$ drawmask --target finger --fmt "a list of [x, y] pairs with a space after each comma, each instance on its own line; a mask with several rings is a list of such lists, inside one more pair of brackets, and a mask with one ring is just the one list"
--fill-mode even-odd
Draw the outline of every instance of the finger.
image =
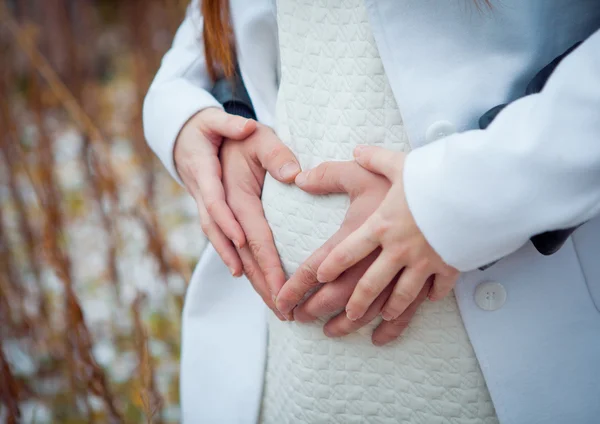
[[202, 175], [197, 176], [198, 188], [202, 201], [209, 215], [216, 223], [224, 234], [235, 244], [237, 248], [241, 248], [245, 242], [245, 236], [241, 227], [230, 208], [227, 204], [223, 184], [221, 180], [222, 170], [218, 157], [216, 155], [212, 157], [205, 157], [200, 166], [202, 169]]
[[343, 162], [325, 162], [310, 170], [301, 172], [296, 178], [295, 183], [303, 190], [312, 194], [349, 193], [359, 190], [365, 183], [365, 174], [370, 174], [366, 170], [362, 168], [354, 161], [347, 161]]
[[322, 287], [294, 310], [294, 316], [297, 322], [308, 322], [323, 317], [330, 316], [335, 313], [343, 310], [352, 293], [354, 285], [347, 281], [345, 282], [333, 282]]
[[390, 321], [383, 321], [375, 330], [372, 336], [372, 341], [374, 345], [381, 346], [386, 344], [398, 338], [406, 328], [414, 316], [419, 307], [427, 297], [432, 286], [430, 279], [423, 287], [418, 296], [404, 312], [404, 313], [394, 320]]
[[432, 290], [429, 298], [433, 301], [437, 301], [440, 300], [450, 293], [450, 292], [454, 287], [459, 275], [459, 271], [453, 270], [445, 274], [436, 274], [435, 277]]
[[257, 263], [256, 263], [248, 246], [245, 246], [238, 250], [239, 255], [243, 264], [244, 273], [252, 285], [254, 289], [259, 295], [263, 301], [277, 316], [281, 321], [286, 319], [275, 309], [274, 300], [270, 293], [264, 277]]
[[375, 235], [374, 226], [374, 222], [378, 219], [375, 215], [371, 215], [359, 228], [352, 233], [343, 241], [335, 247], [319, 267], [317, 273], [317, 277], [320, 282], [329, 282], [335, 280], [342, 272], [351, 267], [367, 256], [374, 250], [379, 247], [380, 243]]
[[301, 170], [301, 168], [293, 152], [270, 130], [257, 144], [256, 154], [259, 162], [263, 168], [267, 170], [272, 177], [281, 182], [287, 183], [291, 183]]
[[330, 316], [339, 311], [343, 310], [355, 287], [359, 279], [376, 259], [378, 252], [371, 255], [359, 264], [352, 268], [335, 281], [325, 285], [309, 297], [306, 301], [296, 308], [295, 313], [296, 319], [301, 322], [314, 320], [318, 317], [323, 317]]
[[383, 250], [379, 256], [360, 279], [346, 307], [346, 313], [349, 320], [354, 321], [362, 317], [370, 306], [379, 296], [390, 283], [403, 266], [394, 255], [387, 253], [387, 250]]
[[418, 264], [418, 265], [405, 268], [399, 278], [391, 294], [382, 311], [382, 316], [386, 321], [390, 321], [400, 316], [418, 296], [427, 279], [431, 274], [430, 270], [424, 265]]
[[397, 175], [397, 171], [401, 167], [404, 156], [404, 154], [380, 147], [374, 146], [357, 146], [354, 151], [354, 156], [357, 163], [364, 168], [372, 172], [386, 176], [390, 181], [394, 181]]
[[296, 321], [300, 323], [308, 323], [314, 321], [318, 319], [318, 317], [311, 314], [307, 312], [304, 308], [298, 307], [299, 308], [295, 308], [292, 312], [295, 321]]
[[322, 246], [309, 257], [296, 271], [284, 285], [277, 296], [276, 303], [277, 309], [284, 314], [289, 313], [306, 295], [311, 290], [320, 284], [317, 278], [317, 270], [319, 266], [332, 249], [342, 240], [347, 236], [348, 230], [340, 229]]
[[256, 130], [257, 125], [256, 121], [239, 116], [230, 114], [218, 108], [207, 108], [199, 113], [203, 113], [205, 119], [200, 121], [199, 130], [212, 141], [215, 142], [216, 140], [211, 139], [211, 135], [219, 136], [219, 138], [226, 138], [236, 140], [244, 140]]
[[238, 277], [242, 275], [242, 262], [236, 250], [230, 241], [216, 224], [210, 217], [207, 211], [200, 201], [197, 205], [201, 221], [202, 230], [230, 271], [233, 276]]
[[324, 327], [324, 333], [329, 337], [341, 337], [349, 334], [355, 332], [375, 319], [379, 314], [383, 305], [387, 299], [391, 292], [393, 287], [390, 285], [382, 292], [370, 306], [362, 317], [354, 321], [350, 320], [344, 313], [340, 314], [328, 321]]
[[231, 207], [246, 236], [247, 244], [265, 279], [270, 292], [270, 297], [276, 297], [285, 281], [285, 276], [282, 267], [278, 252], [277, 252], [271, 230], [265, 218], [262, 205], [259, 196], [249, 195], [236, 188], [229, 196]]

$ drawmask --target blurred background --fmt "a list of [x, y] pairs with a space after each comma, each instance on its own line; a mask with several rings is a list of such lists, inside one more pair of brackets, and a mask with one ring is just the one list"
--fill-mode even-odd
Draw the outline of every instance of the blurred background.
[[188, 0], [0, 0], [0, 422], [49, 423], [179, 423], [178, 376], [181, 310], [187, 280], [205, 244], [192, 201], [166, 173], [145, 144], [140, 113], [145, 92], [185, 12]]

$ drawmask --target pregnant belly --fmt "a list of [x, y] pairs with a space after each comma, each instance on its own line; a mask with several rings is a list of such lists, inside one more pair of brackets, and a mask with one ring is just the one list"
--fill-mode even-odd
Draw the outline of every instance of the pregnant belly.
[[272, 231], [277, 249], [279, 253], [286, 276], [293, 274], [300, 264], [327, 241], [339, 229], [349, 205], [349, 199], [347, 195], [338, 194], [326, 195], [311, 195], [301, 190], [294, 184], [286, 185], [275, 180], [267, 174], [263, 188], [262, 199], [265, 216]]
[[[496, 422], [495, 412], [476, 358], [461, 320], [456, 301], [453, 294], [438, 302], [425, 302], [418, 310], [402, 336], [384, 348], [374, 346], [371, 341], [372, 332], [381, 321], [380, 316], [357, 331], [343, 338], [328, 338], [323, 333], [324, 317], [307, 324], [279, 321], [273, 314], [269, 314], [268, 354], [262, 411], [264, 423], [321, 422], [348, 422], [330, 417], [348, 417], [356, 409], [357, 422], [363, 422], [365, 417], [390, 417], [389, 422], [447, 422], [450, 413], [452, 423]], [[302, 191], [294, 185], [284, 185], [267, 176], [263, 190], [262, 202], [286, 275], [292, 275], [301, 263], [326, 242], [339, 228], [350, 202], [346, 195], [313, 196]]]

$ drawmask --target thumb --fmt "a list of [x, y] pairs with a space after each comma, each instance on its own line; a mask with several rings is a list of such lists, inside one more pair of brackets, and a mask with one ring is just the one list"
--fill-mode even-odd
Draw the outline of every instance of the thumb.
[[397, 175], [398, 170], [402, 168], [405, 156], [404, 153], [395, 152], [381, 147], [371, 146], [357, 146], [354, 151], [354, 156], [357, 163], [364, 168], [370, 171], [387, 177], [390, 181], [394, 181]]
[[198, 118], [200, 118], [199, 125], [200, 130], [204, 132], [206, 136], [215, 135], [229, 139], [238, 140], [244, 140], [255, 131], [257, 126], [256, 121], [239, 116], [230, 114], [218, 108], [212, 107], [199, 112]]
[[323, 162], [315, 168], [311, 170], [303, 172], [297, 176], [295, 182], [301, 189], [309, 193], [316, 194], [343, 193], [353, 194], [365, 186], [365, 182], [368, 182], [369, 172], [362, 168], [355, 161], [342, 161], [338, 162]]
[[274, 132], [270, 131], [257, 143], [256, 155], [262, 167], [267, 170], [272, 177], [281, 182], [288, 183], [293, 182], [295, 177], [302, 170], [293, 152], [276, 136]]

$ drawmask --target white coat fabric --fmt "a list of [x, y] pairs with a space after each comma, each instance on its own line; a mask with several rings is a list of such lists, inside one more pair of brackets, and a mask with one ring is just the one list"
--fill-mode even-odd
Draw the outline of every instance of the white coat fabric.
[[[430, 0], [365, 0], [379, 52], [401, 111], [413, 150], [408, 156], [404, 176], [407, 201], [419, 227], [444, 260], [464, 272], [455, 288], [459, 306], [501, 423], [592, 423], [600, 421], [600, 217], [600, 39], [600, 4], [592, 0], [492, 0], [492, 9], [464, 0], [441, 2]], [[212, 248], [208, 248], [194, 273], [186, 299], [184, 314], [181, 390], [184, 423], [256, 423], [260, 403], [266, 344], [266, 309], [247, 281], [233, 279]], [[206, 71], [201, 38], [202, 21], [197, 4], [192, 5], [149, 91], [144, 106], [144, 124], [148, 142], [176, 180], [172, 146], [182, 125], [196, 112], [218, 104], [208, 91], [212, 87]], [[239, 67], [260, 122], [273, 126], [278, 83], [278, 50], [275, 2], [271, 0], [230, 0]], [[476, 129], [479, 116], [492, 107], [519, 98], [534, 74], [575, 42], [588, 39], [561, 64], [542, 92], [516, 101], [506, 108], [486, 131]], [[527, 239], [545, 230], [569, 227], [587, 221], [556, 254], [542, 257]], [[476, 268], [502, 258], [498, 263], [482, 272]]]

